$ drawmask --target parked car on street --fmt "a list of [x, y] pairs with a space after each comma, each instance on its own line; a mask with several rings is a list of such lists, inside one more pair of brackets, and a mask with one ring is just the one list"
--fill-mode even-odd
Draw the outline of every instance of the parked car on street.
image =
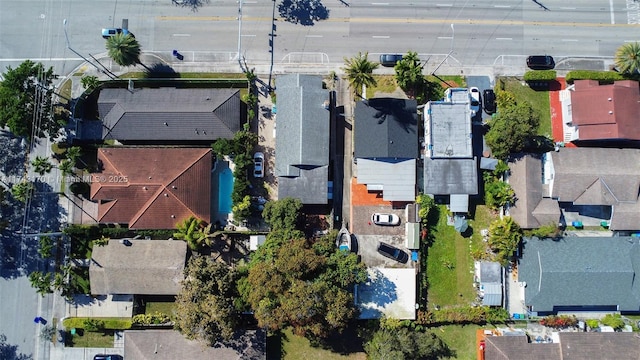
[[395, 260], [402, 263], [406, 263], [408, 260], [408, 254], [400, 249], [397, 248], [389, 244], [382, 242], [381, 241], [378, 245], [377, 251], [382, 255], [393, 260]]
[[121, 33], [125, 35], [129, 35], [133, 36], [133, 34], [129, 32], [129, 30], [128, 29], [116, 28], [103, 28], [102, 31], [102, 36], [104, 39], [108, 39], [108, 38], [116, 35], [117, 34]]
[[548, 55], [534, 55], [528, 57], [526, 61], [528, 67], [534, 70], [547, 70], [554, 69], [555, 63], [553, 57]]
[[371, 218], [371, 222], [377, 225], [390, 226], [397, 225], [401, 222], [398, 216], [394, 214], [373, 213]]
[[115, 354], [110, 354], [112, 355], [106, 354], [98, 354], [93, 357], [93, 360], [123, 360], [123, 358], [121, 355]]
[[403, 55], [399, 54], [384, 54], [380, 55], [380, 64], [385, 67], [394, 67], [398, 61], [400, 61], [403, 57]]
[[496, 97], [494, 91], [491, 89], [485, 89], [483, 92], [483, 103], [484, 111], [489, 115], [491, 115], [495, 113], [497, 108], [496, 103]]
[[470, 89], [469, 87], [470, 103], [470, 107], [473, 114], [474, 115], [480, 112], [481, 110], [481, 102], [479, 89], [476, 87], [471, 87]]
[[255, 153], [253, 158], [254, 162], [254, 170], [253, 174], [255, 178], [260, 178], [264, 177], [264, 157], [263, 153], [259, 152]]

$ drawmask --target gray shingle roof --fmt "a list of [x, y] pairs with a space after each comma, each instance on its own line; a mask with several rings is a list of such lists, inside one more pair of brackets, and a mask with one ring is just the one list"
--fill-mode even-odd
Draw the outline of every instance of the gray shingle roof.
[[616, 202], [625, 201], [637, 202], [638, 196], [638, 189], [640, 189], [640, 149], [588, 148], [564, 148], [557, 152], [551, 152], [554, 171], [553, 196], [561, 201], [576, 202], [576, 204], [603, 205], [610, 205]]
[[180, 283], [184, 277], [183, 272], [186, 259], [187, 247], [186, 242], [175, 240], [129, 240], [132, 246], [126, 246], [117, 240], [110, 240], [107, 246], [94, 246], [89, 271], [91, 292], [95, 295], [118, 294], [159, 295], [175, 295], [180, 291], [181, 287]]
[[559, 344], [543, 344], [529, 343], [526, 336], [487, 336], [485, 339], [485, 359], [490, 360], [561, 360], [561, 353]]
[[355, 110], [354, 153], [356, 158], [399, 158], [414, 159], [418, 157], [417, 101], [413, 100], [392, 98], [374, 98], [357, 102]]
[[327, 204], [328, 200], [328, 166], [320, 166], [316, 167], [303, 167], [299, 168], [299, 176], [292, 177], [278, 176], [278, 198], [282, 199], [286, 197], [291, 197], [299, 199], [304, 204]]
[[240, 102], [239, 90], [235, 89], [152, 88], [136, 89], [132, 92], [119, 88], [107, 88], [100, 91], [98, 102], [98, 111], [103, 123], [103, 139], [115, 139], [123, 141], [212, 141], [219, 138], [231, 139], [241, 127], [240, 116]]
[[560, 332], [559, 334], [562, 356], [562, 360], [581, 360], [588, 359], [611, 360], [638, 360], [640, 357], [640, 336], [636, 333], [607, 333], [603, 332], [595, 333], [586, 333]]
[[416, 159], [402, 160], [381, 159], [377, 160], [359, 159], [357, 165], [357, 184], [377, 185], [382, 186], [383, 199], [387, 201], [415, 201], [416, 191]]
[[617, 237], [599, 238], [582, 237], [578, 238], [564, 238], [558, 241], [527, 238], [518, 270], [520, 281], [526, 282], [525, 293], [526, 305], [531, 305], [534, 312], [553, 312], [555, 306], [591, 306], [608, 305], [619, 306], [619, 311], [640, 311], [640, 285], [635, 281], [636, 269], [640, 269], [640, 239], [629, 237]]
[[542, 173], [542, 163], [540, 159], [530, 155], [526, 155], [518, 159], [509, 163], [510, 173], [508, 181], [515, 193], [517, 201], [508, 208], [508, 213], [522, 228], [527, 229], [537, 228], [544, 225], [553, 224], [557, 224], [560, 219], [560, 209], [557, 201], [547, 198], [543, 198]]
[[199, 342], [187, 339], [177, 331], [173, 330], [127, 330], [124, 334], [124, 358], [128, 360], [173, 360], [178, 359], [201, 360], [255, 360], [266, 359], [266, 334], [264, 330], [250, 330], [232, 340], [227, 344], [219, 344], [215, 347], [208, 347]]
[[330, 112], [322, 106], [328, 98], [328, 92], [322, 89], [322, 80], [320, 76], [292, 74], [290, 75], [283, 75], [276, 78], [276, 86], [278, 90], [278, 100], [275, 171], [275, 176], [300, 176], [300, 166], [323, 166], [329, 164]]
[[466, 159], [434, 159], [424, 158], [424, 192], [428, 194], [440, 195], [459, 194], [465, 194], [474, 195], [478, 193], [478, 180], [476, 158]]

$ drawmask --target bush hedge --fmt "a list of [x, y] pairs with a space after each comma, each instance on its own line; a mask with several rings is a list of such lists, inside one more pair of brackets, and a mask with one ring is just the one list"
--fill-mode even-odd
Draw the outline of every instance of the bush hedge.
[[487, 306], [474, 307], [468, 306], [466, 307], [459, 307], [447, 308], [431, 311], [418, 311], [418, 316], [416, 322], [421, 325], [461, 324], [466, 324], [471, 323], [475, 324], [496, 323], [503, 323], [509, 320], [509, 315], [508, 311], [502, 308], [491, 308]]
[[554, 70], [535, 70], [531, 71], [527, 71], [524, 75], [524, 80], [528, 82], [529, 81], [553, 81], [557, 78], [556, 71]]
[[578, 321], [575, 316], [563, 315], [550, 315], [540, 320], [541, 325], [550, 327], [558, 329], [560, 328], [573, 327], [577, 325]]
[[90, 328], [94, 324], [100, 324], [104, 330], [126, 330], [131, 328], [132, 324], [131, 319], [127, 318], [97, 318], [77, 317], [72, 318], [67, 318], [63, 320], [63, 324], [66, 329], [76, 328], [80, 328], [89, 331], [96, 331], [85, 328], [86, 324], [91, 323]]
[[597, 80], [601, 83], [612, 83], [618, 80], [623, 80], [626, 78], [619, 73], [612, 71], [604, 71], [582, 70], [575, 70], [567, 73], [565, 78], [566, 82], [572, 84], [576, 80]]
[[153, 325], [166, 324], [171, 321], [169, 316], [160, 312], [156, 312], [151, 314], [140, 314], [133, 316], [132, 321], [133, 325], [150, 325], [155, 324]]

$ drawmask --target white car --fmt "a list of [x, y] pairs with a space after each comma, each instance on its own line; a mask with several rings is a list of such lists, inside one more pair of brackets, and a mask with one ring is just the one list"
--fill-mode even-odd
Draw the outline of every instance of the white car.
[[397, 225], [401, 222], [398, 216], [394, 214], [390, 214], [374, 213], [371, 218], [371, 222], [377, 225], [390, 226]]
[[481, 110], [481, 102], [479, 89], [476, 87], [471, 87], [470, 89], [469, 87], [470, 103], [470, 108], [473, 114], [474, 115], [480, 112]]
[[255, 178], [260, 178], [264, 177], [264, 157], [263, 153], [259, 152], [255, 153], [253, 158], [254, 162], [254, 170], [253, 174]]

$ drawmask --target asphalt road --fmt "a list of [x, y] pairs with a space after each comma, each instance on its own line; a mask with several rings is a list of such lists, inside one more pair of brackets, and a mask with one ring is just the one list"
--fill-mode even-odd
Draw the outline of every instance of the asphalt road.
[[[323, 0], [329, 17], [310, 26], [297, 25], [277, 19], [274, 58], [277, 65], [292, 62], [326, 62], [338, 64], [359, 51], [367, 51], [373, 56], [386, 52], [401, 53], [412, 50], [424, 55], [449, 53], [463, 65], [491, 66], [502, 55], [527, 55], [535, 53], [547, 53], [558, 57], [569, 56], [612, 56], [616, 48], [626, 41], [640, 40], [637, 29], [640, 16], [640, 5], [632, 0], [581, 0], [567, 4], [565, 0], [513, 1], [424, 0], [420, 1]], [[215, 0], [196, 12], [173, 6], [169, 0], [92, 1], [62, 0], [55, 3], [43, 0], [24, 1], [4, 0], [0, 2], [0, 66], [17, 65], [25, 58], [38, 59], [54, 66], [59, 74], [66, 74], [79, 64], [79, 57], [66, 48], [63, 19], [67, 19], [67, 31], [71, 47], [85, 57], [105, 52], [101, 28], [121, 25], [122, 19], [128, 19], [129, 28], [136, 36], [145, 51], [169, 52], [175, 48], [186, 54], [187, 60], [228, 62], [236, 56], [238, 45], [238, 5], [235, 0]], [[272, 0], [245, 0], [243, 5], [242, 52], [249, 62], [261, 63], [269, 61], [268, 35], [271, 29]]]

